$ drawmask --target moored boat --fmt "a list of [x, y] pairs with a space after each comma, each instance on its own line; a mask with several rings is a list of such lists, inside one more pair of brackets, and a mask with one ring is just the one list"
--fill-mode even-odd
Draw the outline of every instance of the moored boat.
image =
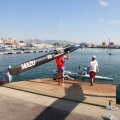
[[[113, 80], [113, 78], [106, 77], [102, 76], [97, 76], [96, 74], [95, 79], [96, 79], [109, 80]], [[89, 74], [85, 75], [81, 75], [81, 78], [90, 78]]]
[[[70, 71], [65, 71], [64, 73], [65, 75], [69, 75], [69, 76], [74, 78], [77, 79], [84, 79], [82, 80], [86, 79], [89, 79], [90, 78], [89, 74], [85, 75], [80, 75], [80, 73], [74, 73]], [[100, 80], [108, 80], [113, 81], [113, 78], [101, 76], [96, 75], [95, 78], [95, 79]], [[53, 70], [53, 72], [55, 77], [55, 73], [57, 76], [57, 71], [55, 70]]]

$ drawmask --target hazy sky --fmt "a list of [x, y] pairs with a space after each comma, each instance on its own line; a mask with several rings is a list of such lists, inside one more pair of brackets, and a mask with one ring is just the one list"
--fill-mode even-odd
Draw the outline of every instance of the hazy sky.
[[[0, 0], [0, 35], [4, 38], [12, 37], [16, 37], [23, 40], [27, 38], [36, 39], [46, 40], [47, 39], [60, 39], [72, 41], [79, 42], [77, 43], [83, 42], [100, 44], [104, 41], [108, 43], [110, 38], [111, 42], [115, 42], [116, 44], [120, 44], [120, 0]], [[60, 25], [60, 21], [62, 21], [61, 23]], [[62, 35], [59, 34], [62, 33]]]

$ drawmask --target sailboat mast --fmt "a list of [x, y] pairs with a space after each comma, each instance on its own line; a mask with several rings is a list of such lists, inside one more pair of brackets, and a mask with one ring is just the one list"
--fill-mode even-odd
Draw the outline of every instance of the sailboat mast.
[[60, 38], [61, 44], [63, 44], [62, 37], [62, 20], [61, 18], [60, 25]]
[[109, 49], [110, 47], [110, 37], [109, 39]]
[[[59, 26], [58, 39], [59, 42], [58, 43], [60, 44], [60, 48], [61, 47], [63, 43], [62, 38], [62, 20], [61, 18]], [[57, 48], [57, 45], [56, 46]]]
[[109, 39], [109, 47], [110, 45], [110, 37]]
[[1, 33], [0, 31], [0, 40], [2, 38]]

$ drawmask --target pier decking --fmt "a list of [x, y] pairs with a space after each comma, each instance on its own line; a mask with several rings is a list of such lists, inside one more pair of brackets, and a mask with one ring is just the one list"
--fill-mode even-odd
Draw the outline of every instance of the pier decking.
[[43, 79], [38, 79], [27, 81], [23, 81], [8, 83], [3, 86], [7, 87], [20, 90], [43, 95], [58, 98], [65, 99], [78, 102], [81, 102], [94, 105], [103, 106], [108, 106], [109, 104], [109, 100], [112, 100], [112, 106], [115, 106], [116, 102], [116, 85], [114, 84], [95, 83], [94, 82], [94, 86], [90, 86], [90, 83], [88, 82], [79, 81], [69, 80], [65, 80], [65, 86], [59, 86], [57, 81], [52, 79], [53, 78], [41, 78]]
[[19, 51], [12, 51], [0, 52], [0, 56], [1, 55], [14, 54], [18, 54], [31, 53], [44, 52], [50, 52], [47, 50], [29, 50], [21, 51], [23, 50]]

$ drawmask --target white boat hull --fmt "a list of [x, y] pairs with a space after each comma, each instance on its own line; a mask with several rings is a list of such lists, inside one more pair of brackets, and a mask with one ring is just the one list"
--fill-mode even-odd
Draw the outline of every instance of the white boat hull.
[[[113, 78], [106, 77], [102, 76], [97, 76], [96, 74], [95, 79], [96, 79], [109, 80], [113, 80]], [[91, 77], [87, 74], [88, 75], [81, 75], [81, 78], [89, 78]]]
[[[64, 74], [67, 75], [72, 76], [70, 77], [75, 77], [84, 78], [82, 79], [86, 78], [90, 78], [90, 75], [89, 74], [85, 75], [81, 75], [78, 73], [73, 73], [69, 71], [65, 71]], [[102, 76], [97, 76], [96, 74], [95, 79], [104, 80], [113, 80], [113, 78], [106, 77]], [[52, 71], [54, 72], [52, 73], [57, 74], [57, 71], [55, 70]]]

